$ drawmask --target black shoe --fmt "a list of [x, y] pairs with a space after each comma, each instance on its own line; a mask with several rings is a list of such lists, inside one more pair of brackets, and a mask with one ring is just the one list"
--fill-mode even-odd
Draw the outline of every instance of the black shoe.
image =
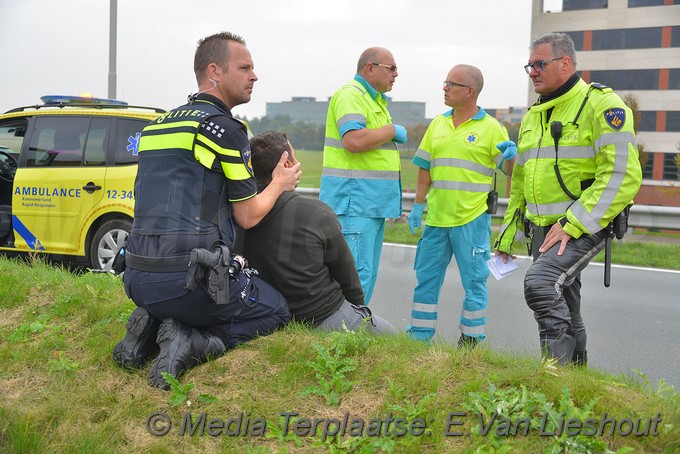
[[572, 357], [572, 364], [576, 366], [582, 367], [586, 367], [587, 365], [587, 352], [588, 351], [585, 350], [581, 351], [574, 351]]
[[113, 349], [113, 359], [119, 366], [127, 368], [134, 369], [141, 367], [159, 350], [156, 341], [157, 334], [161, 321], [153, 317], [145, 308], [137, 307], [132, 313], [126, 324], [127, 332], [124, 338]]
[[461, 348], [473, 348], [477, 346], [479, 342], [478, 338], [477, 337], [469, 336], [462, 334], [458, 341], [458, 347]]
[[158, 331], [157, 343], [160, 347], [160, 352], [153, 362], [149, 374], [149, 385], [167, 390], [171, 388], [161, 374], [165, 372], [177, 378], [188, 369], [205, 361], [210, 357], [221, 356], [226, 350], [225, 345], [221, 339], [213, 335], [188, 326], [174, 319], [168, 318], [163, 320]]

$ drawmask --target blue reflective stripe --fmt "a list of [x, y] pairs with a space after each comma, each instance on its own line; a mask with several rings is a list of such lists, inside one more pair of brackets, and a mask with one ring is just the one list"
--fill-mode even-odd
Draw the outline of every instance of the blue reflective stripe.
[[27, 227], [21, 222], [17, 216], [13, 215], [12, 218], [12, 226], [15, 231], [21, 236], [30, 248], [36, 250], [45, 250], [45, 249], [33, 233], [29, 231]]
[[430, 161], [426, 160], [421, 157], [416, 155], [417, 156], [414, 156], [411, 163], [425, 170], [430, 170]]
[[341, 137], [348, 132], [352, 130], [360, 130], [366, 128], [366, 122], [364, 121], [363, 123], [355, 120], [350, 120], [341, 125], [338, 129]]

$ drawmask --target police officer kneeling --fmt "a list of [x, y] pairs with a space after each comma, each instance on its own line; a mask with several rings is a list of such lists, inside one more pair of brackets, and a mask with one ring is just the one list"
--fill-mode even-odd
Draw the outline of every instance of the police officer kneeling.
[[250, 150], [246, 126], [231, 116], [232, 107], [249, 101], [256, 77], [251, 56], [241, 37], [225, 32], [207, 37], [198, 43], [193, 64], [200, 92], [189, 97], [189, 103], [161, 116], [144, 129], [140, 140], [138, 170], [135, 182], [135, 204], [134, 221], [125, 252], [126, 266], [124, 280], [126, 293], [137, 306], [127, 322], [127, 335], [114, 347], [113, 358], [119, 365], [130, 368], [140, 367], [159, 350], [149, 372], [149, 386], [168, 388], [162, 372], [178, 377], [189, 368], [259, 335], [269, 334], [291, 318], [285, 299], [276, 291], [251, 273], [220, 274], [229, 290], [227, 300], [209, 294], [220, 282], [210, 281], [210, 266], [201, 286], [188, 275], [192, 250], [202, 250], [212, 254], [224, 251], [218, 260], [223, 266], [234, 241], [234, 220], [245, 230], [255, 225], [266, 215], [282, 192], [293, 190], [300, 176], [299, 166], [284, 168], [287, 155], [283, 156], [273, 175], [273, 184], [258, 195], [250, 164]]

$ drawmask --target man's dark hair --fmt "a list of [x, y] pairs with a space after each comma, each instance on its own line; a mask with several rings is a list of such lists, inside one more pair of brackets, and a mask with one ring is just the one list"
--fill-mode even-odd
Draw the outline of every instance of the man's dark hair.
[[198, 41], [194, 59], [194, 70], [197, 81], [201, 81], [204, 73], [208, 66], [212, 63], [216, 64], [226, 71], [225, 65], [229, 57], [229, 46], [225, 44], [232, 40], [245, 46], [245, 40], [239, 35], [228, 32], [221, 32], [204, 38]]
[[279, 161], [283, 152], [290, 152], [290, 147], [286, 133], [281, 131], [271, 130], [267, 130], [252, 137], [250, 141], [251, 151], [251, 159], [254, 175], [258, 184], [267, 184], [271, 181], [272, 173]]

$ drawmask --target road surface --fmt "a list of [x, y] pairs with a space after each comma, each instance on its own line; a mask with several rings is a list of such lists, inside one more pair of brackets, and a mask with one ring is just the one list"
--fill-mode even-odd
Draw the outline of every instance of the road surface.
[[[660, 379], [680, 390], [680, 271], [662, 270], [614, 265], [612, 269], [611, 286], [606, 289], [603, 284], [603, 265], [592, 262], [582, 274], [582, 312], [587, 329], [589, 366], [611, 373], [640, 377], [634, 370], [642, 372], [655, 387]], [[539, 355], [538, 329], [531, 311], [526, 305], [523, 295], [523, 277], [532, 261], [526, 257], [518, 257], [519, 270], [498, 282], [491, 275], [488, 282], [489, 298], [487, 341], [493, 350]], [[416, 282], [413, 267], [415, 246], [384, 244], [379, 275], [370, 306], [377, 313], [403, 331], [409, 321], [412, 295]], [[460, 335], [458, 323], [463, 293], [454, 258], [448, 269], [440, 300], [437, 339], [455, 343]]]

